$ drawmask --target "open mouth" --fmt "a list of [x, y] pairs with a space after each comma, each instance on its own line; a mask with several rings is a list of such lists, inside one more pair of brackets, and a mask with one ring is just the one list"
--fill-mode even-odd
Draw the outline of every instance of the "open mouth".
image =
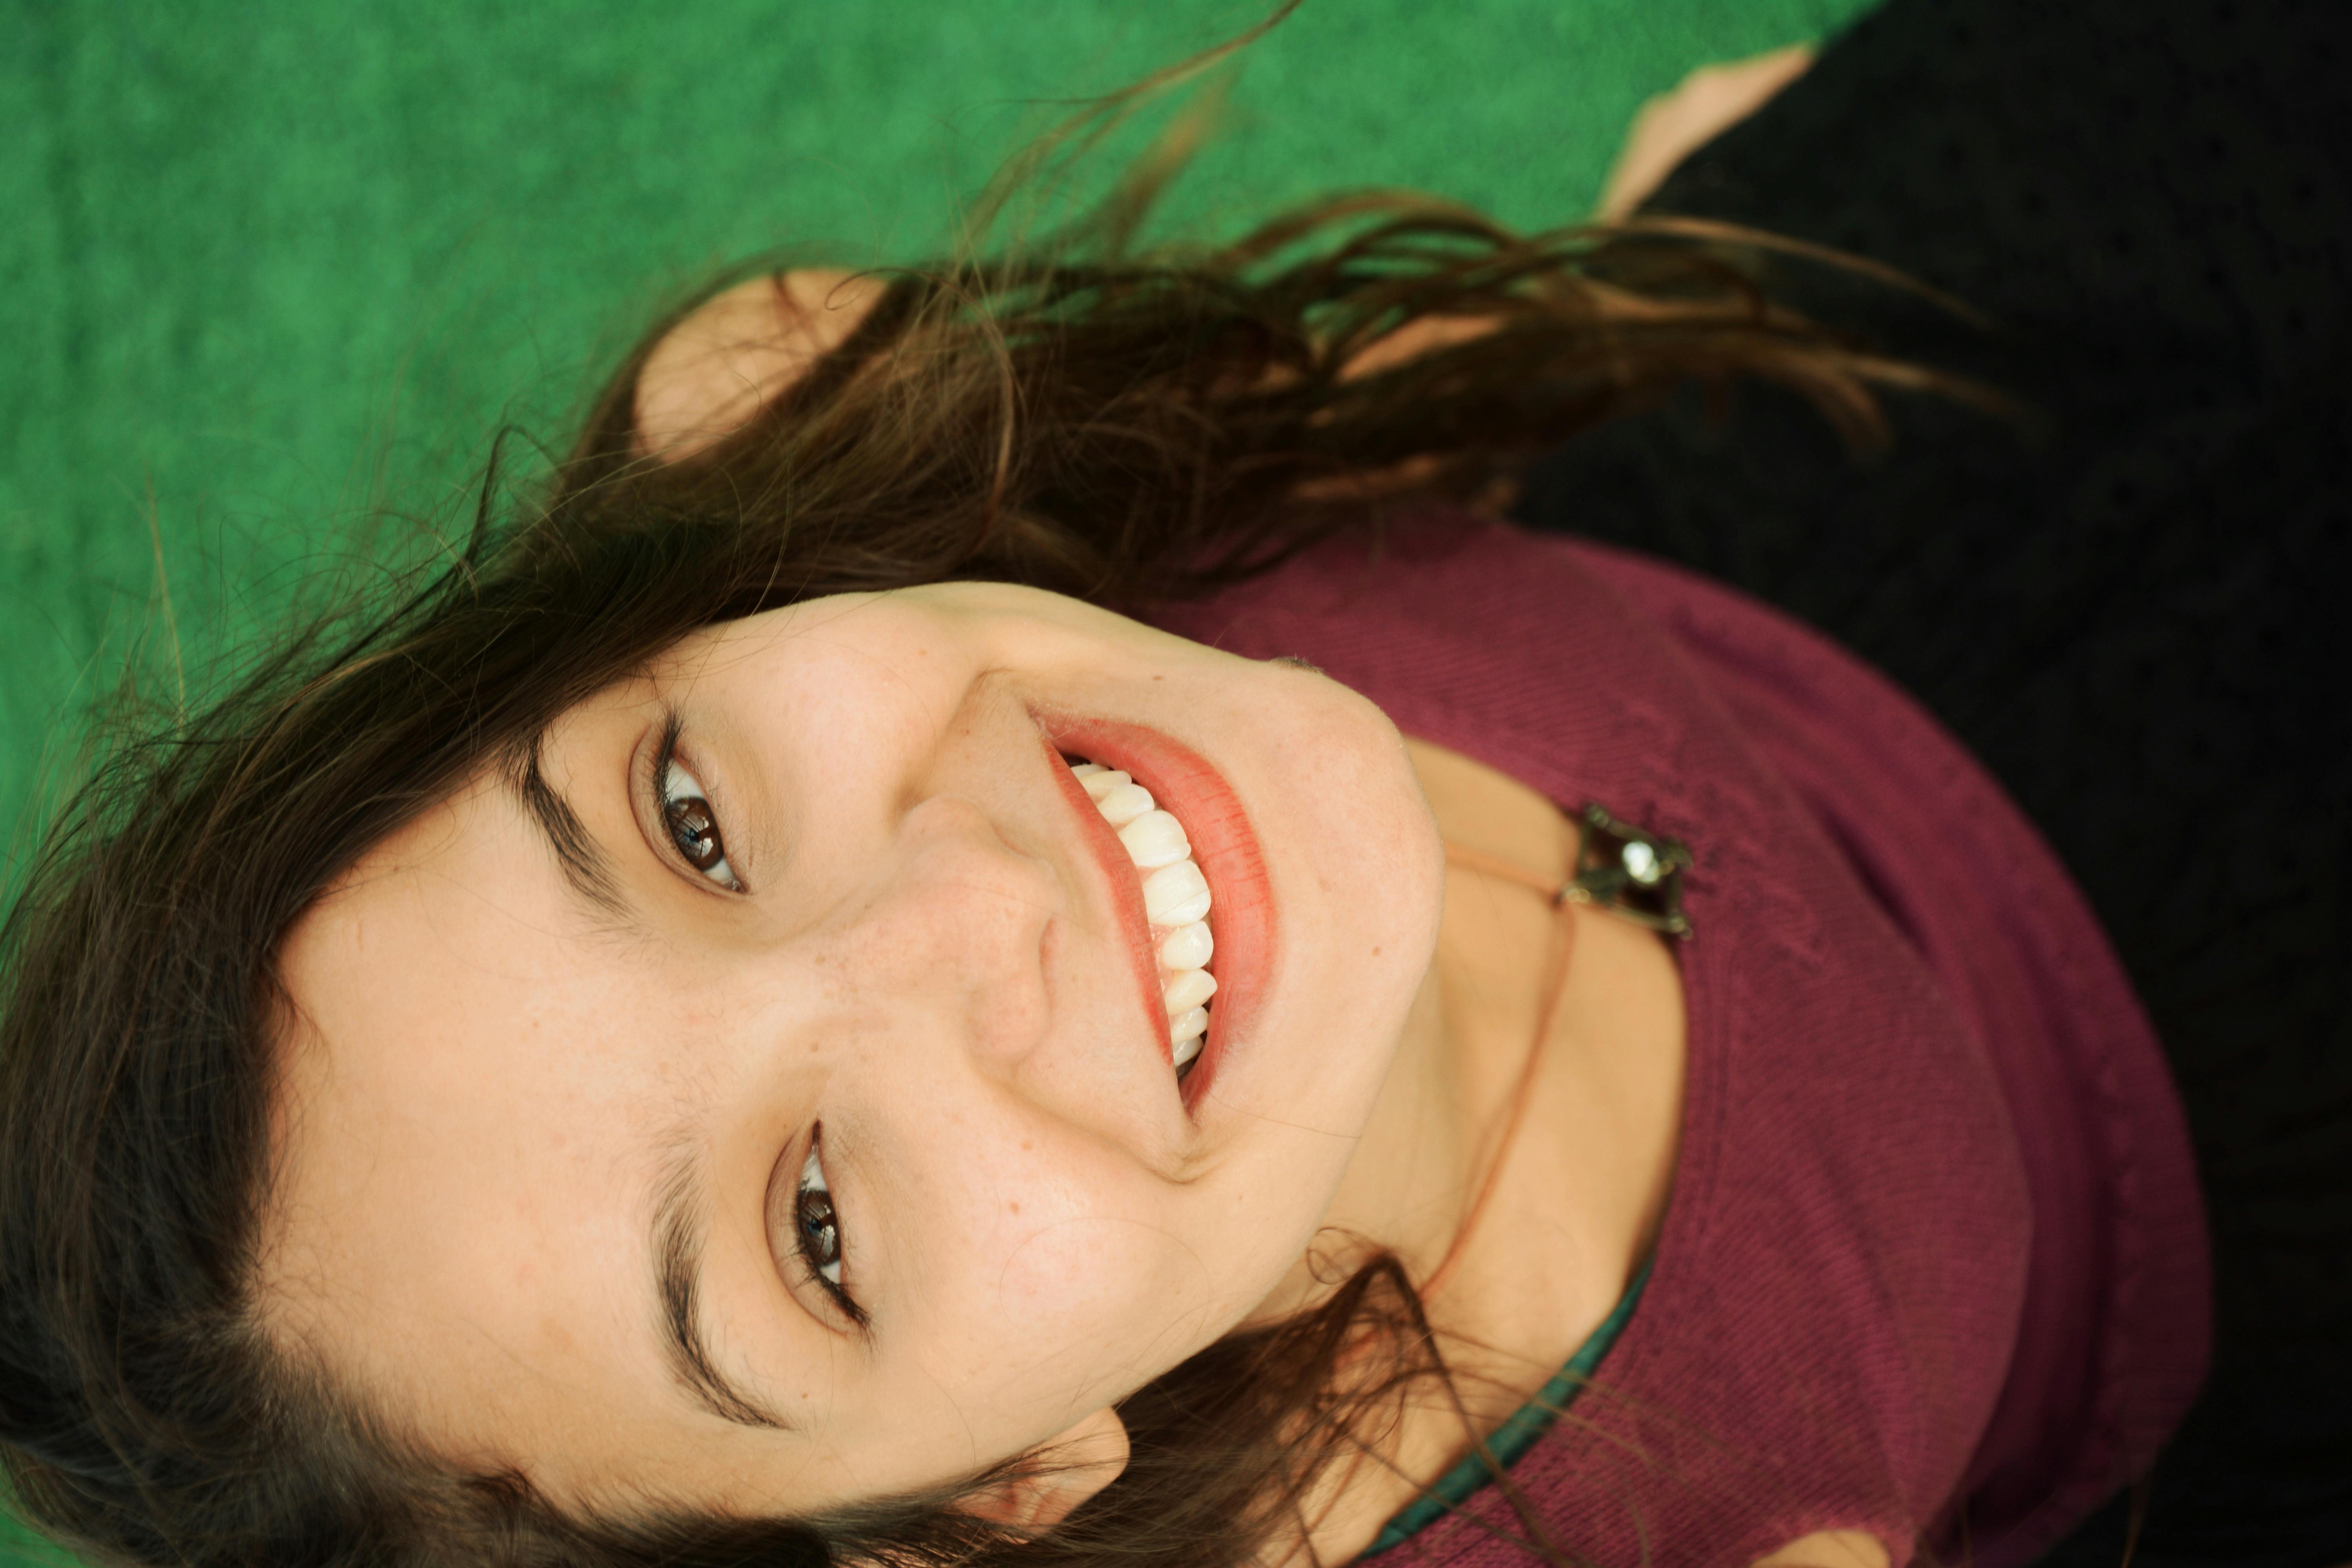
[[1210, 1006], [1219, 983], [1210, 968], [1215, 944], [1209, 919], [1213, 901], [1207, 881], [1192, 855], [1191, 840], [1181, 821], [1125, 772], [1065, 752], [1065, 761], [1104, 821], [1110, 826], [1138, 875], [1168, 1030], [1171, 1058], [1181, 1084], [1189, 1075], [1202, 1050], [1210, 1026]]
[[1277, 923], [1268, 873], [1254, 827], [1234, 790], [1206, 759], [1170, 735], [1143, 725], [1062, 712], [1035, 714], [1073, 809], [1095, 818], [1086, 825], [1097, 858], [1111, 874], [1141, 1004], [1162, 1037], [1183, 1105], [1195, 1110], [1208, 1100], [1231, 1056], [1246, 1054], [1251, 1033], [1277, 957]]

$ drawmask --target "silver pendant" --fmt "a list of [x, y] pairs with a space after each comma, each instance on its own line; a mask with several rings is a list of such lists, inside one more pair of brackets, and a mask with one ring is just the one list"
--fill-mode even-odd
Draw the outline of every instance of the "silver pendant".
[[1653, 930], [1684, 939], [1691, 935], [1692, 924], [1682, 910], [1683, 874], [1695, 864], [1691, 850], [1681, 841], [1658, 836], [1616, 817], [1597, 804], [1588, 804], [1581, 816], [1576, 874], [1556, 895], [1556, 901], [1588, 903]]

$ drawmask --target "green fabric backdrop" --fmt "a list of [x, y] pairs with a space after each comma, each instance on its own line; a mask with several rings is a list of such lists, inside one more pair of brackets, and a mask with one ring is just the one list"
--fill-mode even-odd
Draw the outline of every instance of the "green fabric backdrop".
[[[0, 852], [17, 864], [48, 794], [71, 774], [82, 715], [135, 658], [164, 689], [205, 675], [284, 616], [297, 586], [355, 566], [360, 522], [385, 511], [426, 523], [454, 517], [494, 427], [511, 418], [549, 437], [651, 310], [721, 262], [782, 244], [857, 264], [928, 253], [1000, 158], [1052, 111], [1038, 100], [1101, 92], [1242, 28], [1263, 13], [1255, 0], [415, 0], [395, 6], [257, 0], [0, 0]], [[1474, 202], [1524, 227], [1563, 222], [1589, 211], [1633, 110], [1695, 65], [1822, 36], [1863, 0], [1315, 0], [1251, 52], [1223, 136], [1177, 195], [1171, 220], [1218, 233], [1286, 201], [1344, 185], [1415, 185]], [[52, 1558], [0, 1518], [0, 1568]]]

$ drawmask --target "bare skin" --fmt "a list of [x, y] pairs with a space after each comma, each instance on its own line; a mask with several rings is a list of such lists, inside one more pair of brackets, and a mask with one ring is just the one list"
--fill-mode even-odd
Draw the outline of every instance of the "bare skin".
[[1756, 110], [1809, 69], [1814, 51], [1799, 44], [1736, 61], [1714, 63], [1693, 71], [1674, 89], [1651, 98], [1638, 111], [1611, 174], [1595, 216], [1608, 221], [1626, 217], [1692, 153]]
[[[1584, 910], [1554, 1027], [1533, 1041], [1551, 910], [1526, 888], [1433, 862], [1443, 838], [1550, 874], [1567, 864], [1573, 833], [1552, 805], [1496, 771], [1385, 730], [1361, 703], [1301, 670], [1249, 677], [1278, 718], [1255, 735], [1213, 697], [1243, 678], [1209, 653], [1053, 596], [951, 585], [859, 604], [827, 600], [699, 637], [646, 681], [591, 700], [551, 732], [547, 774], [619, 861], [635, 933], [586, 924], [521, 809], [487, 780], [394, 837], [297, 931], [285, 970], [300, 1011], [282, 1119], [273, 1321], [454, 1458], [522, 1465], [559, 1497], [605, 1504], [650, 1496], [782, 1511], [935, 1481], [1037, 1446], [1084, 1463], [975, 1500], [981, 1512], [1046, 1525], [1119, 1473], [1126, 1453], [1115, 1400], [1216, 1335], [1309, 1300], [1308, 1242], [1336, 1228], [1394, 1249], [1421, 1278], [1462, 1243], [1430, 1313], [1458, 1351], [1474, 1421], [1489, 1429], [1514, 1411], [1605, 1317], [1654, 1240], [1668, 1198], [1682, 1088], [1682, 997], [1671, 954], [1650, 933]], [[1076, 699], [1175, 732], [1242, 736], [1214, 752], [1277, 862], [1311, 868], [1278, 900], [1330, 950], [1280, 973], [1261, 1080], [1238, 1079], [1234, 1122], [1211, 1138], [1171, 1120], [1146, 1052], [1100, 1053], [1115, 963], [1017, 712]], [[877, 289], [838, 271], [755, 280], [713, 300], [655, 351], [640, 383], [639, 433], [648, 451], [675, 460], [735, 429], [859, 320]], [[633, 1294], [647, 1177], [698, 1143], [713, 1189], [702, 1307], [721, 1369], [800, 1429], [747, 1428], [681, 1396]], [[760, 867], [753, 894], [719, 911], [676, 889], [613, 785], [666, 706], [702, 720], [703, 772], [734, 780], [730, 832]], [[819, 1286], [782, 1262], [747, 1192], [772, 1192], [810, 1107], [857, 1134], [834, 1179], [848, 1225], [882, 1240], [850, 1263], [877, 1325], [863, 1349]], [[1413, 1489], [1387, 1471], [1360, 1468], [1334, 1490], [1311, 1538], [1322, 1561], [1355, 1556]], [[872, 760], [887, 811], [816, 823], [791, 759], [818, 752]], [[1406, 1475], [1436, 1474], [1464, 1446], [1450, 1410], [1411, 1411], [1391, 1458]], [[1542, 1062], [1489, 1205], [1465, 1238], [1461, 1226], [1531, 1047]], [[1347, 761], [1299, 816], [1280, 742], [1305, 724]], [[1766, 1563], [1884, 1568], [1876, 1541], [1845, 1531], [1795, 1542]], [[1323, 1037], [1339, 1016], [1375, 1044], [1342, 1061], [1299, 1054], [1286, 1006]], [[1007, 955], [1034, 952], [1044, 967], [1006, 993]], [[1087, 686], [1108, 661], [1127, 684]]]
[[[653, 1494], [730, 1509], [806, 1509], [945, 1480], [1040, 1444], [1076, 1443], [1103, 1464], [1000, 1500], [1013, 1518], [1055, 1518], [1118, 1465], [1117, 1400], [1234, 1325], [1289, 1311], [1316, 1292], [1307, 1252], [1329, 1226], [1395, 1250], [1424, 1278], [1453, 1244], [1498, 1108], [1523, 1061], [1537, 999], [1505, 953], [1544, 929], [1535, 897], [1446, 877], [1416, 762], [1457, 797], [1470, 765], [1407, 750], [1374, 709], [1311, 671], [1234, 658], [1057, 596], [991, 584], [946, 585], [814, 602], [712, 629], [648, 675], [582, 704], [548, 734], [541, 767], [607, 865], [614, 910], [584, 907], [513, 790], [485, 779], [394, 836], [299, 924], [284, 959], [295, 1004], [280, 1137], [271, 1320], [437, 1447], [469, 1463], [513, 1463], [575, 1502]], [[1540, 1383], [1621, 1291], [1663, 1204], [1679, 1094], [1679, 1011], [1671, 960], [1644, 934], [1596, 927], [1571, 973], [1543, 1092], [1622, 1113], [1531, 1117], [1505, 1190], [1433, 1304], [1448, 1331], [1494, 1347], [1498, 1410]], [[1155, 728], [1195, 747], [1229, 782], [1256, 833], [1287, 940], [1256, 989], [1257, 1018], [1203, 1105], [1183, 1106], [1161, 1042], [1139, 1017], [1120, 937], [1033, 714], [1042, 706]], [[710, 1361], [768, 1419], [751, 1426], [683, 1389], [657, 1328], [648, 1209], [681, 1167], [698, 1173], [699, 1315]], [[736, 889], [678, 867], [633, 801], [669, 714], [683, 721], [680, 755], [716, 808]], [[843, 1218], [858, 1323], [779, 1245], [774, 1194], [819, 1138]], [[1353, 1551], [1376, 1529], [1389, 1501], [1355, 1488], [1325, 1528]], [[1538, 809], [1533, 844], [1479, 814], [1496, 848], [1559, 849], [1560, 827]], [[1551, 1238], [1536, 1277], [1515, 1227]], [[1449, 1445], [1434, 1415], [1415, 1452]]]
[[[1417, 1005], [1453, 1043], [1454, 1071], [1433, 1086], [1448, 1115], [1433, 1124], [1430, 1092], [1383, 1100], [1385, 1118], [1365, 1131], [1369, 1145], [1391, 1149], [1443, 1140], [1444, 1180], [1431, 1186], [1426, 1166], [1410, 1160], [1367, 1167], [1353, 1205], [1371, 1216], [1418, 1214], [1451, 1238], [1474, 1186], [1499, 1153], [1504, 1167], [1488, 1206], [1432, 1308], [1433, 1320], [1461, 1338], [1455, 1353], [1473, 1420], [1491, 1430], [1536, 1392], [1611, 1310], [1654, 1238], [1665, 1202], [1681, 1091], [1682, 1000], [1672, 961], [1655, 936], [1587, 909], [1571, 913], [1580, 930], [1554, 1029], [1538, 1048], [1533, 1038], [1542, 1000], [1537, 989], [1556, 915], [1531, 889], [1458, 868], [1447, 868], [1438, 959]], [[639, 383], [638, 426], [646, 449], [677, 458], [727, 435], [855, 326], [879, 291], [844, 271], [814, 271], [751, 281], [718, 297], [656, 349]], [[1407, 737], [1406, 752], [1445, 839], [1548, 875], [1565, 871], [1574, 854], [1574, 830], [1551, 803], [1504, 774], [1442, 748]], [[1322, 1561], [1352, 1557], [1415, 1492], [1400, 1476], [1367, 1465], [1351, 1475], [1314, 1540]], [[1442, 1471], [1464, 1446], [1459, 1419], [1445, 1406], [1416, 1410], [1392, 1458], [1405, 1476]], [[1487, 325], [1433, 319], [1373, 347], [1349, 374], [1370, 374]], [[1545, 1056], [1520, 1131], [1499, 1152], [1494, 1139], [1531, 1048]], [[1349, 1223], [1365, 1235], [1393, 1223], [1381, 1216]]]

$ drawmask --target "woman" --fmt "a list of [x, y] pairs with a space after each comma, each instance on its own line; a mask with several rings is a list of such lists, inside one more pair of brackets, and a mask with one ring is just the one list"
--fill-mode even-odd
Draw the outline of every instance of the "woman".
[[[142, 1561], [1279, 1560], [1389, 1550], [1484, 1561], [2027, 1562], [2156, 1459], [2203, 1379], [2208, 1271], [2197, 1167], [2156, 1037], [2062, 864], [1960, 747], [1877, 676], [1796, 624], [1670, 567], [1478, 518], [1550, 446], [1523, 510], [1622, 497], [1645, 442], [1697, 439], [1664, 399], [1685, 382], [1784, 384], [1865, 443], [1890, 387], [1990, 398], [1764, 303], [1750, 278], [1821, 289], [1761, 237], [1676, 222], [1527, 243], [1449, 209], [1339, 204], [1205, 257], [1126, 254], [1152, 174], [1056, 256], [882, 279], [761, 279], [658, 325], [614, 380], [547, 495], [404, 606], [293, 646], [223, 708], [120, 769], [69, 817], [11, 927], [4, 1203], [7, 1454], [26, 1505], [60, 1529]], [[1752, 131], [1903, 47], [1902, 11], [1838, 44]], [[2284, 1562], [2343, 1554], [2321, 1501], [2231, 1515]], [[2219, 1470], [2151, 1498], [2230, 1500]], [[1937, 470], [1900, 447], [1883, 474]]]

